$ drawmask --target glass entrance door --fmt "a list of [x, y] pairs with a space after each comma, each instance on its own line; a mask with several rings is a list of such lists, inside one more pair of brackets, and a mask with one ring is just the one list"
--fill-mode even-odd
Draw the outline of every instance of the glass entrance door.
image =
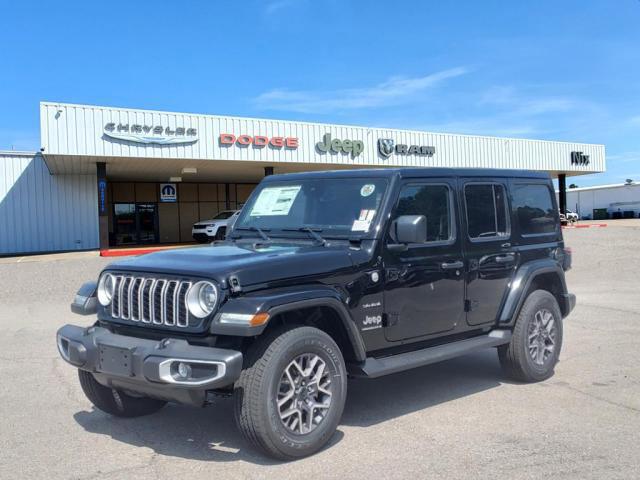
[[138, 228], [138, 243], [145, 244], [152, 244], [158, 242], [157, 213], [157, 204], [136, 204], [136, 212]]
[[157, 204], [151, 203], [114, 203], [114, 241], [116, 246], [142, 244], [152, 244], [158, 242], [158, 225]]

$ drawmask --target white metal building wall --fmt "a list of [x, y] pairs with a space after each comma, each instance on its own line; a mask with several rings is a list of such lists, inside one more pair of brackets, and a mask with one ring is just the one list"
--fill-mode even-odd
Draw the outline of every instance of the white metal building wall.
[[97, 175], [50, 175], [41, 155], [33, 153], [0, 152], [0, 255], [20, 253], [90, 249], [98, 248]]
[[620, 211], [634, 211], [636, 218], [640, 212], [640, 184], [634, 184], [630, 185], [615, 185], [596, 187], [589, 187], [567, 190], [567, 208], [571, 210], [575, 210], [581, 217], [593, 215], [593, 209], [606, 208], [609, 213]]
[[[362, 166], [366, 165], [532, 169], [554, 172], [600, 172], [605, 170], [605, 150], [603, 145], [449, 134], [259, 119], [189, 114], [41, 102], [41, 143], [46, 155], [193, 159], [267, 162], [277, 164], [286, 162]], [[104, 126], [110, 122], [126, 124], [159, 125], [172, 128], [197, 128], [199, 141], [186, 145], [150, 145], [113, 141], [104, 136]], [[217, 141], [221, 133], [274, 136], [290, 136], [299, 138], [299, 147], [295, 149], [222, 147]], [[415, 155], [393, 155], [387, 159], [378, 154], [378, 138], [392, 138], [398, 143], [435, 146], [435, 153], [432, 157]], [[364, 152], [354, 158], [348, 154], [319, 153], [315, 147], [327, 132], [337, 139], [361, 140], [365, 143]], [[589, 165], [571, 165], [571, 151], [580, 151], [591, 157]]]

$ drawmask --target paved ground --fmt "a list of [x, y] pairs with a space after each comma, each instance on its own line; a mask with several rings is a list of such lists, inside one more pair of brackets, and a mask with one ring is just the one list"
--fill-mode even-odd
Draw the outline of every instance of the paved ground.
[[627, 479], [640, 478], [640, 227], [619, 228], [613, 227], [571, 230], [564, 233], [574, 252], [574, 266], [567, 281], [578, 296], [578, 306], [565, 325], [565, 344], [555, 376], [547, 382], [531, 385], [511, 384], [502, 376], [493, 350], [377, 380], [350, 382], [346, 413], [332, 444], [316, 456], [293, 463], [277, 464], [249, 450], [234, 428], [229, 400], [204, 410], [170, 406], [153, 416], [132, 420], [113, 419], [93, 409], [80, 390], [74, 370], [58, 359], [53, 335], [58, 326], [70, 321], [88, 324], [91, 320], [70, 315], [67, 306], [79, 283], [95, 274], [109, 261], [92, 255], [53, 257], [41, 262], [0, 263], [0, 478], [100, 478], [109, 479], [168, 478], [414, 478], [526, 478]]

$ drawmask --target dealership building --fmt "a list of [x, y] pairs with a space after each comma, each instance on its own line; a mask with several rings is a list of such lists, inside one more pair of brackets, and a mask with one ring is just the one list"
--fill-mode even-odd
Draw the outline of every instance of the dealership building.
[[603, 145], [451, 134], [236, 117], [179, 113], [45, 102], [40, 105], [41, 149], [37, 152], [0, 151], [0, 255], [42, 252], [101, 249], [131, 245], [170, 244], [191, 241], [192, 225], [199, 220], [212, 218], [218, 211], [241, 208], [255, 186], [265, 175], [316, 170], [385, 167], [455, 167], [525, 169], [549, 172], [559, 183], [561, 209], [566, 203], [566, 177], [605, 171], [605, 150]]

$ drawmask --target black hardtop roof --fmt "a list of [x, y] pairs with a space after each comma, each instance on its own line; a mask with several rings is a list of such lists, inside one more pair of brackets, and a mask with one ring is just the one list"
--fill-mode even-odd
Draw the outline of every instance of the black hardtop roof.
[[271, 182], [309, 178], [348, 178], [371, 177], [389, 178], [395, 176], [402, 178], [448, 177], [497, 177], [547, 179], [551, 178], [548, 172], [508, 169], [451, 168], [426, 168], [384, 168], [362, 169], [334, 170], [281, 174], [268, 176], [262, 181]]

